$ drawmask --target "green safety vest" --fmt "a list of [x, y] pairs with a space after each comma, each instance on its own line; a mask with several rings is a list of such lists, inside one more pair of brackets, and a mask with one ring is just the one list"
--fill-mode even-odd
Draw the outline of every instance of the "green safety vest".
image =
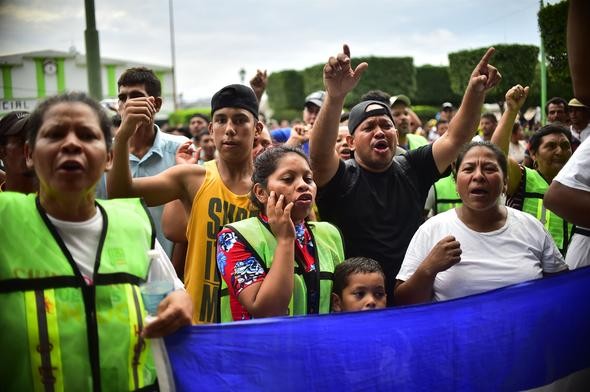
[[[319, 307], [316, 313], [329, 313], [331, 297], [333, 274], [335, 267], [344, 260], [344, 256], [342, 240], [340, 233], [336, 227], [326, 222], [306, 222], [310, 230], [315, 248], [316, 271], [319, 271], [319, 290], [315, 291], [319, 293]], [[267, 273], [273, 262], [274, 252], [277, 244], [276, 239], [272, 233], [258, 217], [254, 217], [225, 226], [235, 231], [238, 236], [255, 255]], [[301, 315], [308, 314], [308, 289], [302, 268], [296, 261], [295, 268], [293, 294], [291, 298], [288, 310], [288, 315]], [[221, 291], [221, 322], [228, 322], [233, 321], [231, 310], [228, 290], [225, 282], [222, 278]]]
[[145, 208], [138, 199], [126, 199], [98, 201], [103, 217], [103, 227], [97, 255], [93, 285], [86, 284], [69, 252], [35, 196], [12, 193], [0, 193], [0, 310], [0, 345], [1, 349], [0, 378], [3, 390], [16, 391], [112, 391], [135, 390], [152, 386], [157, 379], [148, 340], [141, 338], [140, 334], [146, 314], [138, 285], [147, 279], [149, 266], [147, 250], [152, 248], [155, 240], [153, 226]]
[[427, 145], [429, 144], [428, 140], [422, 136], [409, 133], [406, 136], [408, 144], [409, 150], [414, 150], [422, 146]]
[[434, 185], [435, 198], [434, 211], [435, 215], [449, 210], [461, 205], [462, 201], [457, 193], [455, 180], [451, 174], [438, 180]]
[[526, 212], [536, 217], [544, 226], [551, 235], [557, 246], [563, 255], [565, 256], [572, 233], [573, 225], [567, 222], [560, 217], [544, 207], [543, 203], [543, 199], [549, 185], [539, 172], [525, 167], [522, 180], [525, 186], [524, 193], [524, 197], [522, 207], [522, 211]]

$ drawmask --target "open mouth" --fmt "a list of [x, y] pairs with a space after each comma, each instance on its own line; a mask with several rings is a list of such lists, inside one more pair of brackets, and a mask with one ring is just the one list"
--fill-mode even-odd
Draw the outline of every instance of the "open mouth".
[[481, 188], [475, 188], [470, 190], [470, 194], [476, 195], [477, 196], [481, 196], [489, 194], [487, 193], [489, 192]]
[[76, 161], [67, 161], [59, 165], [58, 169], [63, 171], [72, 172], [79, 171], [83, 170], [83, 165]]
[[306, 193], [301, 195], [295, 200], [295, 205], [306, 206], [311, 205], [313, 201], [313, 198], [311, 194], [310, 193]]
[[377, 151], [378, 152], [384, 152], [390, 149], [388, 143], [384, 140], [379, 140], [373, 144], [373, 149]]
[[346, 159], [350, 158], [351, 154], [351, 150], [348, 148], [342, 148], [340, 151], [340, 156], [345, 159]]
[[304, 194], [303, 194], [297, 198], [297, 201], [312, 201], [312, 195], [310, 193], [306, 193]]

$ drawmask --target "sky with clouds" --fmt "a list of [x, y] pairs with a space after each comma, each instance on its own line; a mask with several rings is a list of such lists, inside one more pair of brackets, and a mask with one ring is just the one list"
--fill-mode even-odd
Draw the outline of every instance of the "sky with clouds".
[[[210, 96], [223, 85], [240, 82], [239, 69], [244, 68], [249, 79], [259, 67], [270, 72], [288, 69], [300, 69], [325, 61], [340, 50], [342, 43], [348, 43], [353, 56], [412, 56], [415, 64], [447, 65], [449, 52], [504, 43], [540, 44], [537, 21], [539, 0], [498, 0], [494, 1], [468, 0], [355, 0], [301, 0], [297, 1], [245, 0], [203, 1], [173, 0], [177, 71], [177, 90], [187, 100]], [[169, 3], [165, 0], [95, 0], [97, 28], [99, 32], [101, 56], [171, 66]], [[0, 55], [50, 49], [67, 51], [72, 45], [85, 54], [84, 42], [85, 16], [83, 0], [0, 0]]]

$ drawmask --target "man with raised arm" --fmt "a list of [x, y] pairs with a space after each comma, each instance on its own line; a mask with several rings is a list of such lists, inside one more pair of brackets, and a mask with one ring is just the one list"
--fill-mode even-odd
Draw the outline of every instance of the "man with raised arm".
[[345, 242], [346, 257], [363, 256], [376, 259], [382, 266], [387, 278], [388, 304], [393, 304], [393, 291], [395, 280], [407, 247], [414, 233], [423, 221], [422, 210], [429, 189], [454, 160], [463, 144], [470, 141], [478, 122], [486, 92], [497, 84], [501, 77], [497, 70], [487, 63], [495, 50], [490, 47], [471, 75], [461, 106], [451, 122], [448, 131], [435, 142], [394, 158], [397, 142], [397, 135], [388, 105], [377, 101], [361, 102], [350, 111], [348, 143], [354, 151], [354, 158], [345, 162], [339, 158], [334, 148], [338, 132], [340, 114], [347, 94], [355, 87], [368, 64], [362, 62], [354, 70], [351, 66], [349, 47], [344, 44], [343, 53], [330, 58], [323, 71], [326, 97], [311, 134], [310, 155], [315, 181], [319, 188], [317, 202], [322, 219], [332, 222], [341, 229]]
[[212, 120], [209, 125], [218, 153], [218, 158], [201, 165], [176, 165], [152, 177], [132, 178], [128, 165], [127, 145], [131, 137], [144, 122], [148, 121], [155, 111], [154, 98], [150, 96], [127, 99], [123, 112], [123, 121], [115, 138], [113, 167], [108, 176], [109, 197], [125, 197], [138, 196], [143, 197], [148, 205], [160, 205], [180, 198], [189, 218], [187, 228], [188, 249], [184, 272], [185, 286], [194, 303], [193, 321], [197, 324], [218, 321], [218, 293], [220, 282], [215, 259], [217, 234], [223, 225], [244, 219], [251, 215], [248, 193], [250, 189], [253, 167], [251, 155], [254, 139], [262, 129], [262, 123], [258, 121], [258, 100], [250, 87], [235, 84], [224, 87], [213, 96], [211, 102]]

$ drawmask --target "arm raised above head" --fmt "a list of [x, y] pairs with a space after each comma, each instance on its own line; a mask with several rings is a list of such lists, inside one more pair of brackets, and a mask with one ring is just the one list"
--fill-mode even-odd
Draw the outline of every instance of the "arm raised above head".
[[339, 162], [339, 156], [335, 150], [335, 146], [340, 122], [340, 117], [344, 104], [345, 97], [357, 84], [362, 74], [368, 67], [367, 63], [361, 63], [353, 70], [351, 66], [349, 46], [343, 45], [343, 52], [334, 57], [330, 57], [323, 70], [323, 77], [326, 90], [326, 97], [312, 129], [310, 140], [310, 158], [315, 181], [318, 186], [324, 186], [335, 175]]
[[449, 130], [442, 136], [433, 143], [433, 154], [438, 170], [442, 173], [454, 161], [463, 145], [471, 140], [479, 120], [482, 106], [484, 102], [486, 92], [496, 86], [501, 81], [501, 75], [495, 67], [489, 64], [489, 61], [495, 51], [495, 48], [489, 48], [475, 68], [470, 77], [460, 108], [449, 124]]
[[[174, 166], [154, 176], [138, 178], [132, 178], [129, 162], [129, 140], [143, 123], [149, 122], [156, 111], [152, 97], [143, 97], [126, 100], [122, 115], [123, 121], [114, 139], [112, 168], [107, 172], [107, 191], [109, 198], [126, 197], [143, 197], [149, 206], [154, 206], [164, 204], [178, 198], [191, 204], [194, 195], [200, 186], [204, 177], [205, 169], [197, 165], [180, 165]], [[190, 141], [179, 147], [178, 153], [189, 146]]]
[[508, 156], [511, 134], [516, 118], [528, 95], [529, 90], [528, 86], [523, 88], [520, 84], [509, 89], [505, 96], [507, 107], [502, 116], [491, 138], [491, 142], [500, 148], [507, 157], [508, 163], [508, 185], [507, 194], [510, 196], [516, 192], [521, 181], [522, 175], [519, 164], [513, 159]]

